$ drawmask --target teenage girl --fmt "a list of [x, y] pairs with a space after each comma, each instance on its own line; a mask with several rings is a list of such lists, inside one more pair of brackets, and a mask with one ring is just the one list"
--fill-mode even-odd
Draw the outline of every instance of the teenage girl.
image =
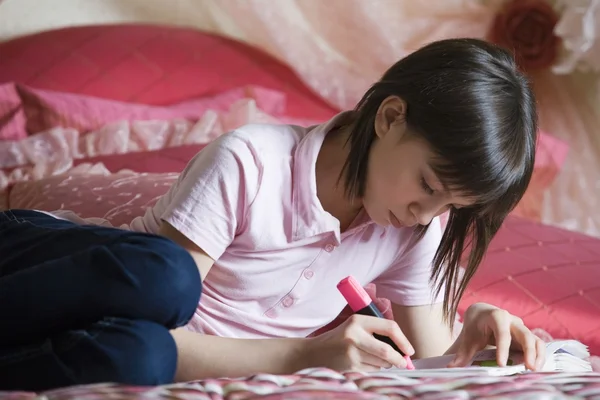
[[[539, 369], [544, 361], [544, 344], [516, 317], [489, 304], [472, 304], [465, 313], [461, 334], [453, 341], [451, 326], [461, 295], [479, 265], [491, 239], [523, 195], [533, 171], [537, 127], [533, 91], [508, 52], [485, 42], [468, 38], [434, 42], [398, 61], [367, 92], [353, 111], [344, 112], [320, 126], [250, 125], [221, 136], [196, 155], [173, 186], [146, 215], [133, 221], [130, 231], [78, 224], [37, 211], [11, 210], [0, 214], [0, 342], [0, 388], [37, 390], [74, 384], [109, 381], [137, 384], [159, 384], [182, 380], [263, 373], [288, 374], [307, 367], [371, 370], [392, 366], [406, 367], [406, 360], [389, 345], [372, 337], [374, 333], [391, 337], [401, 351], [416, 358], [456, 354], [451, 366], [464, 366], [478, 349], [496, 345], [498, 364], [505, 365], [510, 347], [523, 349], [529, 369]], [[362, 284], [376, 283], [378, 296], [391, 299], [395, 321], [356, 315], [335, 329], [313, 338], [310, 334], [332, 321], [346, 305], [335, 284], [350, 274]], [[441, 227], [438, 215], [449, 212], [447, 227]]]

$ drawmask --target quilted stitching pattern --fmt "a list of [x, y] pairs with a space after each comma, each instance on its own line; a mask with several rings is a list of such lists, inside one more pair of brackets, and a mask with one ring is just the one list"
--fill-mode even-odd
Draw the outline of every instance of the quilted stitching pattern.
[[481, 301], [503, 306], [512, 313], [521, 316], [528, 326], [542, 328], [555, 337], [564, 337], [575, 338], [590, 346], [592, 354], [600, 354], [600, 240], [583, 235], [513, 217], [509, 219], [494, 240], [483, 264], [471, 282], [463, 299], [460, 310], [464, 310], [471, 303]]
[[136, 25], [118, 25], [69, 28], [32, 35], [0, 44], [0, 82], [16, 81], [38, 88], [90, 95], [109, 99], [155, 105], [171, 104], [192, 98], [200, 97], [251, 84], [282, 91], [288, 94], [288, 107], [285, 113], [289, 116], [324, 120], [334, 115], [335, 110], [310, 91], [290, 69], [269, 55], [243, 44], [231, 40], [190, 29]]

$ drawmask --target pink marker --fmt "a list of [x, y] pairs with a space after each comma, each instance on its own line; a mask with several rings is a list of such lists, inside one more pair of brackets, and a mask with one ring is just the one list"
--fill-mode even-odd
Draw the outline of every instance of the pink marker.
[[[352, 310], [357, 314], [372, 316], [380, 318], [384, 318], [384, 316], [376, 306], [368, 294], [355, 278], [348, 276], [340, 281], [337, 286], [338, 289], [344, 297]], [[375, 338], [388, 344], [396, 351], [403, 355], [403, 356], [406, 361], [408, 370], [414, 370], [415, 368], [410, 357], [402, 352], [390, 338], [382, 335], [374, 334]]]

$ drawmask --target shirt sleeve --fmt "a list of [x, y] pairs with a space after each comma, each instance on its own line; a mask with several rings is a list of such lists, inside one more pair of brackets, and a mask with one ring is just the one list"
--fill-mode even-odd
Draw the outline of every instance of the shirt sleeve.
[[444, 286], [436, 297], [435, 295], [437, 282], [430, 281], [433, 265], [434, 256], [441, 241], [442, 233], [439, 218], [434, 218], [423, 238], [416, 240], [413, 236], [414, 243], [406, 247], [395, 263], [382, 274], [373, 281], [377, 288], [377, 297], [386, 298], [396, 305], [413, 306], [430, 305], [443, 301]]
[[190, 161], [174, 186], [171, 197], [160, 218], [167, 222], [198, 246], [214, 260], [219, 259], [232, 242], [243, 225], [247, 210], [255, 197], [258, 190], [262, 167], [254, 150], [248, 140], [240, 137], [234, 132], [223, 135], [206, 146]]

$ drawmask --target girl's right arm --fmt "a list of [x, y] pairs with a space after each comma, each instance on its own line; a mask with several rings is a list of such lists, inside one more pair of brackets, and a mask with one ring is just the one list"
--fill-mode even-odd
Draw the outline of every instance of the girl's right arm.
[[341, 325], [329, 332], [313, 338], [238, 339], [199, 334], [180, 328], [171, 332], [178, 349], [177, 371], [175, 378], [178, 382], [221, 377], [242, 377], [260, 373], [279, 374], [291, 374], [305, 368], [324, 367], [342, 371], [350, 370], [373, 371], [394, 366], [406, 369], [406, 360], [389, 345], [375, 338], [374, 333], [390, 337], [402, 351], [409, 355], [415, 354], [412, 347], [395, 322], [390, 320], [360, 315], [354, 315]]
[[[391, 346], [374, 338], [373, 333], [391, 337], [399, 348], [407, 354], [412, 355], [414, 350], [396, 323], [388, 320], [356, 315], [334, 330], [313, 338], [239, 339], [199, 334], [180, 328], [171, 332], [178, 349], [177, 381], [186, 381], [209, 378], [226, 377], [241, 377], [258, 373], [291, 374], [302, 369], [312, 367], [327, 367], [339, 370], [373, 370], [394, 365], [400, 368], [406, 368], [406, 362], [402, 356], [393, 350]], [[214, 262], [204, 251], [168, 223], [163, 222], [159, 233], [184, 247], [191, 255], [197, 264], [202, 280], [207, 276]]]
[[235, 339], [201, 334], [189, 331], [184, 328], [180, 328], [171, 332], [177, 346], [178, 352], [177, 370], [175, 380], [179, 382], [210, 378], [229, 377], [241, 377], [259, 373], [282, 374], [291, 374], [309, 366], [305, 359], [308, 351], [308, 339], [285, 338], [279, 339]]

